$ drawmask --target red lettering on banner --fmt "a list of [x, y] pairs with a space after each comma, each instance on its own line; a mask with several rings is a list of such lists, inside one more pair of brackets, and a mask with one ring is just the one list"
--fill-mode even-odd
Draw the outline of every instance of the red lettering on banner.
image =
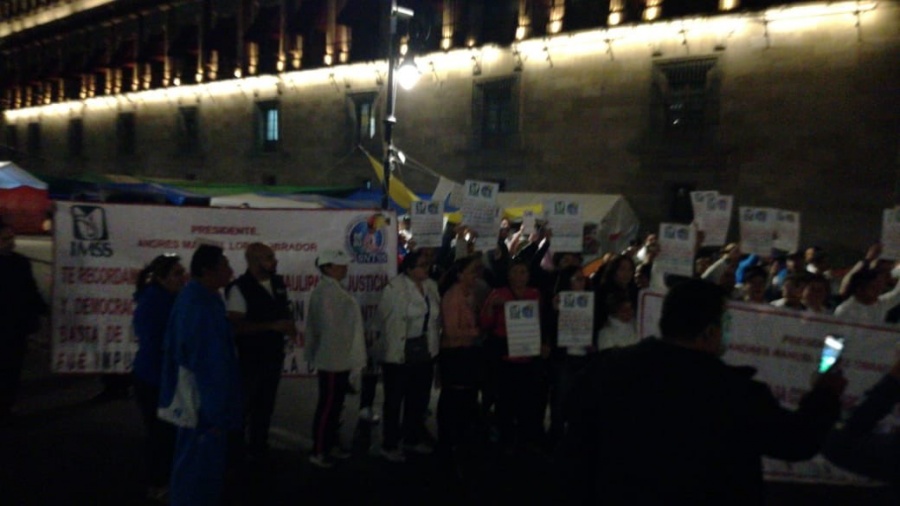
[[58, 353], [55, 361], [54, 362], [54, 370], [63, 372], [82, 371], [87, 370], [87, 364], [86, 363], [87, 355], [84, 351], [79, 353]]
[[383, 273], [378, 274], [358, 275], [348, 277], [348, 291], [357, 293], [362, 292], [380, 292], [388, 282], [388, 276]]
[[79, 284], [110, 284], [108, 285], [134, 284], [136, 278], [140, 269], [130, 268], [92, 267], [79, 267], [77, 278]]
[[283, 278], [287, 291], [301, 292], [310, 291], [318, 284], [319, 276], [315, 275], [299, 275], [284, 275]]
[[129, 298], [100, 298], [84, 297], [73, 299], [73, 314], [80, 315], [131, 315], [133, 312], [133, 300]]
[[792, 344], [812, 348], [817, 350], [822, 348], [823, 342], [821, 338], [815, 338], [795, 336], [785, 335], [782, 339], [782, 343]]
[[801, 352], [789, 350], [777, 349], [773, 350], [772, 356], [786, 359], [798, 362], [806, 363], [810, 363], [814, 361], [813, 356], [808, 353]]
[[731, 343], [729, 346], [729, 350], [741, 353], [758, 356], [771, 356], [771, 351], [767, 346], [743, 343]]
[[317, 243], [306, 243], [298, 242], [294, 243], [276, 242], [269, 245], [275, 251], [292, 251], [313, 252], [317, 251]]
[[60, 338], [60, 343], [96, 343], [99, 339], [99, 332], [98, 327], [90, 325], [73, 325], [71, 326], [62, 326], [58, 327], [58, 334]]
[[886, 373], [890, 368], [890, 364], [881, 364], [864, 360], [852, 360], [851, 365], [852, 367], [860, 370], [877, 372], [878, 373]]
[[193, 234], [208, 235], [249, 235], [253, 236], [257, 235], [256, 227], [250, 226], [227, 226], [205, 225], [192, 225], [190, 231]]

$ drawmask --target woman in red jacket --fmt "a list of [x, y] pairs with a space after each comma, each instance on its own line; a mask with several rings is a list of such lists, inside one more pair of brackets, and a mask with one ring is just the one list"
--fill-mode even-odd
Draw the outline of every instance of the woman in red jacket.
[[[480, 325], [488, 334], [485, 346], [492, 360], [493, 377], [496, 382], [498, 423], [503, 451], [512, 452], [523, 445], [534, 448], [543, 443], [544, 431], [543, 423], [545, 407], [543, 385], [545, 381], [542, 356], [510, 357], [508, 351], [507, 328], [504, 310], [506, 302], [532, 300], [540, 302], [539, 290], [528, 286], [529, 268], [527, 262], [513, 261], [509, 267], [507, 285], [493, 290], [489, 295], [481, 311]], [[545, 355], [550, 348], [542, 343], [540, 355]]]

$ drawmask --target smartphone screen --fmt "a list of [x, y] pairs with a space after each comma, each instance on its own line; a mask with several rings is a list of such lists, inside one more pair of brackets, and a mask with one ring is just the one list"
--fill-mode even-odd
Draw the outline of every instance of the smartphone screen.
[[840, 356], [844, 347], [844, 337], [830, 335], [825, 338], [820, 360], [818, 371], [820, 373], [825, 373], [836, 363]]

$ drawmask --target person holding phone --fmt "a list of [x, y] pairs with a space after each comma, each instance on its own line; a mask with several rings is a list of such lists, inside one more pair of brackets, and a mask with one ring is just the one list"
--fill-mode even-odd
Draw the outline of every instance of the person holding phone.
[[567, 412], [569, 424], [558, 458], [560, 475], [582, 503], [635, 504], [764, 504], [761, 456], [791, 461], [807, 460], [816, 454], [840, 412], [839, 398], [847, 383], [837, 368], [816, 376], [811, 391], [802, 398], [795, 412], [782, 407], [767, 385], [754, 379], [754, 368], [728, 365], [719, 358], [727, 348], [729, 326], [723, 289], [709, 281], [690, 279], [673, 286], [664, 298], [659, 326], [662, 337], [645, 339], [634, 345], [600, 352], [571, 393]]
[[900, 481], [900, 434], [895, 432], [883, 433], [877, 431], [877, 426], [881, 420], [893, 412], [900, 400], [900, 357], [885, 376], [868, 391], [861, 403], [857, 405], [846, 420], [830, 433], [823, 450], [824, 456], [835, 465], [864, 476], [890, 483], [896, 491]]

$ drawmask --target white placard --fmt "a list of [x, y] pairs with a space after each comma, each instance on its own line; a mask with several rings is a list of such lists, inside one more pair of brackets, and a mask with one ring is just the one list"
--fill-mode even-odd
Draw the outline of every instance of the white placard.
[[561, 347], [586, 347], [592, 345], [594, 313], [594, 293], [582, 291], [564, 291], [559, 293], [559, 311], [557, 344]]
[[[857, 404], [867, 390], [887, 372], [896, 358], [895, 345], [900, 339], [900, 327], [865, 325], [841, 320], [835, 317], [772, 307], [768, 305], [731, 302], [729, 306], [730, 328], [730, 344], [723, 358], [728, 364], [752, 366], [757, 369], [756, 379], [767, 384], [782, 404], [791, 409], [795, 409], [800, 399], [810, 388], [810, 380], [817, 367], [824, 336], [831, 334], [845, 336], [846, 342], [842, 358], [842, 369], [849, 382], [841, 402], [847, 409]], [[774, 480], [812, 482], [848, 485], [868, 483], [872, 481], [842, 470], [818, 455], [811, 460], [791, 463], [772, 459], [764, 459], [766, 478]], [[645, 291], [641, 295], [639, 306], [639, 337], [658, 336], [658, 323], [663, 298], [663, 294]], [[900, 425], [900, 419], [894, 414], [881, 427], [887, 432]]]
[[552, 231], [552, 247], [554, 252], [572, 252], [581, 253], [583, 248], [584, 222], [582, 211], [582, 206], [577, 199], [554, 199], [543, 202], [545, 218]]
[[720, 246], [727, 243], [727, 237], [731, 222], [733, 203], [733, 196], [727, 195], [718, 195], [713, 198], [706, 201], [706, 210], [704, 218], [704, 228], [700, 228], [705, 232], [702, 245], [707, 246]]
[[459, 185], [453, 181], [442, 176], [441, 176], [430, 201], [444, 203], [447, 198], [453, 191]]
[[898, 261], [900, 261], [900, 209], [885, 209], [883, 214], [881, 238], [882, 250], [882, 258]]
[[763, 257], [770, 257], [774, 245], [775, 223], [775, 210], [770, 208], [739, 207], [739, 212], [741, 243], [741, 252], [749, 254], [754, 254]]
[[536, 224], [536, 217], [533, 210], [523, 210], [523, 219], [522, 224], [520, 229], [522, 237], [526, 238], [530, 236], [535, 230]]
[[699, 230], [706, 231], [707, 224], [706, 219], [709, 202], [714, 202], [718, 195], [718, 191], [691, 191], [690, 195], [694, 216], [694, 222]]
[[465, 191], [462, 206], [463, 221], [469, 228], [477, 233], [479, 238], [478, 244], [495, 244], [499, 230], [500, 218], [500, 211], [497, 205], [497, 195], [499, 191], [499, 184], [472, 180], [466, 180], [464, 185]]
[[451, 207], [461, 209], [463, 205], [465, 194], [465, 188], [462, 184], [458, 184], [454, 183], [447, 203]]
[[541, 349], [541, 334], [538, 301], [530, 300], [505, 301], [504, 307], [507, 335], [508, 357], [532, 357], [540, 355]]
[[660, 251], [654, 262], [653, 271], [663, 277], [668, 274], [687, 276], [693, 276], [695, 248], [696, 244], [696, 230], [693, 225], [661, 223], [658, 236]]
[[246, 270], [244, 251], [249, 243], [262, 242], [272, 247], [279, 262], [278, 271], [283, 276], [299, 333], [297, 337], [286, 341], [284, 374], [306, 374], [312, 371], [302, 356], [307, 306], [310, 293], [319, 281], [320, 273], [313, 263], [319, 252], [328, 249], [340, 249], [348, 254], [352, 262], [344, 284], [357, 299], [366, 319], [375, 313], [382, 288], [396, 271], [397, 247], [397, 228], [394, 214], [360, 210], [257, 210], [56, 202], [52, 310], [53, 325], [51, 337], [52, 371], [59, 373], [129, 372], [137, 345], [131, 326], [136, 275], [143, 266], [162, 253], [177, 253], [187, 269], [199, 238], [220, 241], [237, 276]]
[[410, 208], [410, 226], [414, 241], [417, 247], [437, 248], [441, 246], [443, 233], [443, 212], [444, 206], [442, 201], [414, 201]]
[[775, 238], [773, 242], [775, 248], [789, 252], [794, 252], [798, 250], [800, 246], [800, 220], [801, 216], [799, 212], [789, 211], [779, 209], [775, 211]]

